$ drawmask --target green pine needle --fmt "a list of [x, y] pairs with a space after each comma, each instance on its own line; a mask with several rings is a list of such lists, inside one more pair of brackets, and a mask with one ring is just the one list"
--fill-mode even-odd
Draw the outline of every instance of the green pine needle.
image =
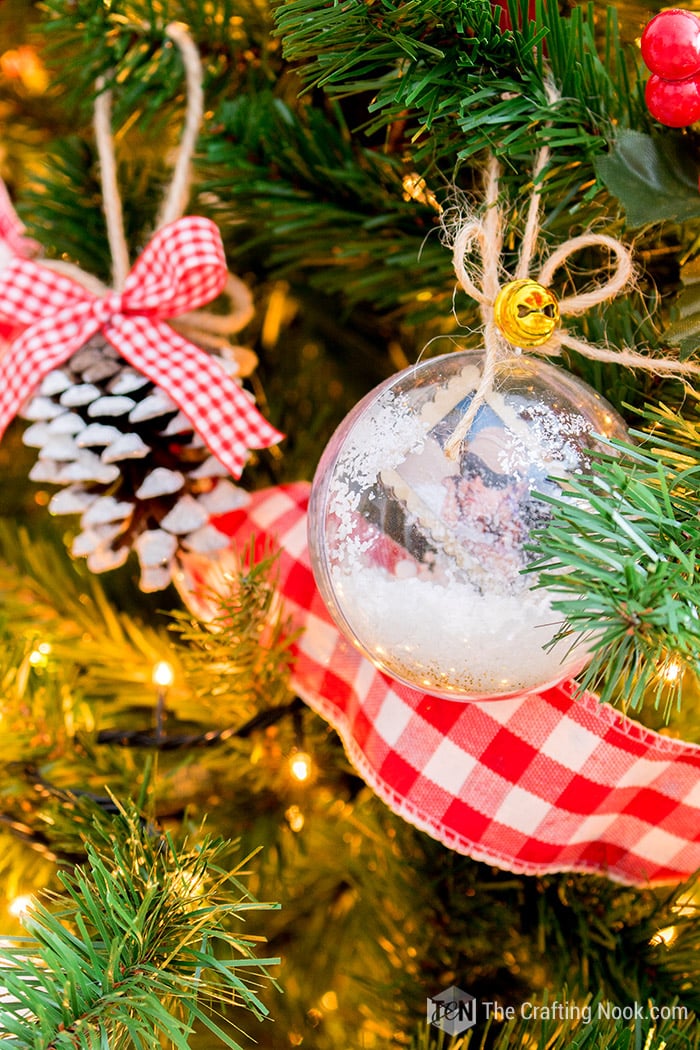
[[172, 840], [146, 823], [134, 809], [122, 810], [111, 823], [95, 819], [86, 846], [88, 864], [59, 875], [63, 890], [48, 896], [48, 905], [34, 903], [23, 920], [28, 936], [7, 942], [0, 951], [0, 967], [6, 992], [0, 1005], [0, 1036], [10, 1048], [69, 1048], [84, 1050], [108, 1045], [111, 1050], [154, 1046], [162, 1036], [178, 1050], [187, 1050], [194, 1019], [208, 1027], [229, 1050], [240, 1050], [229, 1021], [223, 1028], [214, 1018], [221, 1011], [248, 1012], [261, 1021], [269, 1012], [256, 989], [270, 980], [267, 968], [279, 964], [277, 959], [257, 959], [254, 952], [259, 938], [231, 927], [247, 920], [248, 913], [277, 907], [253, 900], [242, 881], [246, 860], [230, 871], [221, 866], [231, 843], [210, 839], [177, 849]]
[[222, 575], [220, 588], [200, 597], [210, 600], [212, 618], [202, 623], [190, 614], [179, 610], [172, 611], [171, 629], [185, 645], [178, 648], [179, 660], [198, 705], [209, 712], [218, 725], [240, 721], [244, 712], [250, 713], [290, 702], [289, 677], [292, 665], [291, 645], [298, 635], [279, 600], [276, 584], [276, 554], [268, 554], [255, 559], [252, 544], [241, 559], [240, 573]]
[[552, 523], [534, 536], [539, 557], [528, 570], [537, 573], [537, 587], [548, 587], [554, 596], [552, 605], [565, 619], [556, 639], [582, 640], [594, 654], [581, 679], [582, 687], [596, 689], [604, 701], [615, 700], [634, 710], [650, 697], [656, 707], [663, 705], [665, 718], [680, 701], [685, 674], [696, 675], [700, 672], [700, 620], [697, 607], [697, 580], [700, 528], [695, 510], [700, 489], [700, 430], [694, 429], [695, 451], [677, 441], [680, 428], [688, 440], [690, 423], [674, 420], [668, 412], [663, 419], [677, 438], [665, 438], [654, 429], [651, 434], [633, 432], [643, 443], [640, 447], [614, 442], [619, 454], [597, 454], [592, 474], [571, 481], [563, 498], [541, 497], [552, 506]]
[[[496, 10], [480, 0], [438, 0], [403, 3], [387, 0], [370, 5], [356, 4], [329, 7], [318, 0], [292, 0], [277, 9], [277, 28], [284, 41], [284, 54], [290, 61], [302, 63], [301, 76], [310, 87], [321, 87], [339, 97], [370, 91], [375, 93], [368, 130], [374, 133], [400, 119], [410, 121], [414, 158], [474, 157], [487, 148], [494, 149], [511, 166], [520, 158], [530, 156], [534, 145], [547, 141], [556, 152], [575, 151], [579, 162], [586, 153], [595, 154], [604, 148], [613, 123], [647, 123], [641, 93], [628, 90], [634, 59], [622, 45], [614, 15], [609, 15], [603, 31], [602, 54], [598, 54], [592, 7], [572, 8], [564, 18], [555, 4], [539, 2], [534, 23], [524, 17], [521, 31], [501, 32]], [[562, 99], [553, 106], [547, 100], [543, 40], [550, 73]], [[512, 3], [513, 15], [521, 15], [528, 5]]]

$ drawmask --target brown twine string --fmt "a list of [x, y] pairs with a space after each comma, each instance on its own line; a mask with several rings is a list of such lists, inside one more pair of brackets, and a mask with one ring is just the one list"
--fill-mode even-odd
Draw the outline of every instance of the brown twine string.
[[[183, 127], [170, 181], [165, 191], [155, 229], [158, 230], [183, 216], [189, 198], [193, 158], [204, 110], [203, 73], [199, 52], [185, 25], [175, 22], [166, 25], [165, 34], [178, 48], [183, 62], [187, 91], [187, 103]], [[103, 77], [97, 83], [98, 94], [94, 106], [93, 123], [99, 162], [103, 204], [112, 263], [113, 290], [122, 291], [130, 269], [129, 251], [124, 229], [122, 204], [119, 189], [111, 119], [112, 97]], [[224, 315], [199, 310], [180, 315], [172, 325], [197, 343], [224, 350], [229, 346], [226, 336], [239, 332], [252, 318], [253, 306], [251, 293], [243, 281], [230, 272], [224, 290], [228, 297], [231, 309]], [[45, 260], [45, 264], [58, 271], [65, 273], [99, 296], [107, 295], [111, 290], [97, 278], [71, 263]]]
[[[484, 346], [484, 366], [480, 380], [469, 407], [446, 444], [445, 453], [452, 458], [456, 457], [480, 407], [492, 389], [499, 366], [509, 359], [528, 351], [509, 342], [494, 321], [494, 305], [501, 288], [503, 232], [506, 217], [499, 205], [500, 168], [497, 160], [491, 156], [485, 171], [484, 207], [482, 215], [469, 215], [453, 235], [453, 264], [459, 287], [479, 304], [483, 326]], [[634, 279], [634, 269], [630, 252], [624, 244], [610, 236], [591, 232], [569, 239], [550, 254], [533, 280], [546, 288], [551, 284], [554, 274], [574, 254], [585, 248], [596, 247], [606, 249], [614, 259], [612, 273], [606, 282], [590, 291], [565, 297], [558, 304], [560, 317], [575, 316], [620, 294]], [[619, 349], [594, 345], [573, 336], [560, 326], [551, 337], [533, 351], [548, 356], [558, 356], [565, 346], [591, 359], [680, 377], [700, 374], [700, 365], [664, 356], [651, 356], [626, 347]], [[529, 277], [539, 236], [541, 200], [541, 177], [550, 157], [549, 149], [544, 147], [538, 151], [533, 169], [534, 186], [514, 277], [505, 276], [504, 283]], [[479, 260], [468, 269], [466, 259], [476, 254]]]

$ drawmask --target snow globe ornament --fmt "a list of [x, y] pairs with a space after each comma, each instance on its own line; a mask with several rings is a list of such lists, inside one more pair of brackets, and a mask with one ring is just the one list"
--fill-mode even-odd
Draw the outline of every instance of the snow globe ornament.
[[552, 607], [552, 595], [525, 571], [535, 555], [528, 548], [533, 529], [545, 527], [552, 511], [536, 493], [563, 495], [567, 478], [589, 470], [591, 450], [601, 445], [597, 435], [624, 439], [627, 431], [619, 415], [597, 392], [573, 376], [529, 355], [512, 356], [498, 367], [488, 393], [476, 402], [471, 425], [456, 447], [452, 438], [480, 388], [484, 358], [480, 351], [458, 351], [404, 369], [366, 396], [336, 430], [317, 467], [309, 511], [309, 544], [314, 575], [323, 598], [338, 627], [379, 668], [406, 685], [443, 698], [462, 701], [505, 698], [545, 688], [578, 673], [589, 659], [586, 648], [567, 639], [552, 644], [563, 619]]

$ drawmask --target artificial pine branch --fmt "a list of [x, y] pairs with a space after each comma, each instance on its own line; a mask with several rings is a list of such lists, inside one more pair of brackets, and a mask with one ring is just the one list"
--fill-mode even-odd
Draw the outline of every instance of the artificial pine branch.
[[412, 1034], [408, 1050], [466, 1050], [467, 1043], [464, 1036], [453, 1037], [447, 1036], [445, 1032], [422, 1022]]
[[[206, 765], [199, 751], [189, 766], [167, 771], [171, 795], [176, 795], [177, 819], [186, 823], [192, 816], [182, 806], [208, 810], [210, 825], [226, 827], [237, 820], [236, 814], [245, 813], [243, 833], [250, 845], [268, 844], [255, 877], [274, 889], [260, 896], [285, 896], [284, 912], [268, 912], [296, 994], [285, 996], [284, 1018], [270, 1044], [287, 1046], [301, 1034], [311, 1046], [344, 1046], [359, 1033], [377, 1046], [394, 1045], [405, 1038], [411, 1015], [421, 1024], [416, 1046], [434, 1050], [446, 1040], [434, 1032], [426, 1032], [422, 982], [429, 980], [431, 993], [451, 982], [457, 971], [504, 989], [513, 1002], [527, 998], [545, 982], [558, 989], [579, 970], [590, 985], [582, 992], [595, 991], [605, 981], [606, 994], [619, 995], [621, 1002], [630, 989], [662, 989], [666, 998], [680, 989], [688, 1003], [698, 996], [693, 976], [697, 967], [697, 923], [691, 915], [671, 947], [649, 943], [658, 927], [674, 924], [683, 906], [680, 900], [654, 911], [647, 891], [623, 890], [595, 880], [568, 876], [544, 881], [507, 876], [450, 853], [406, 826], [365, 790], [347, 790], [347, 768], [337, 742], [318, 719], [306, 719], [322, 772], [310, 793], [283, 781], [282, 741], [272, 730], [257, 741], [253, 762], [249, 748], [213, 748], [206, 752]], [[443, 310], [452, 285], [447, 257], [441, 271], [440, 250], [430, 242], [430, 253], [422, 259], [417, 249], [432, 211], [418, 202], [398, 202], [399, 174], [415, 171], [413, 147], [423, 150], [428, 186], [434, 191], [455, 169], [451, 145], [469, 150], [483, 132], [477, 128], [468, 141], [455, 120], [469, 117], [468, 101], [475, 94], [482, 113], [493, 118], [492, 132], [503, 138], [505, 163], [509, 162], [509, 148], [505, 138], [512, 128], [515, 140], [524, 145], [523, 128], [514, 108], [491, 111], [478, 90], [499, 86], [503, 66], [506, 83], [515, 83], [525, 96], [523, 114], [532, 113], [539, 101], [537, 71], [534, 75], [535, 94], [522, 90], [530, 83], [512, 67], [511, 56], [517, 54], [512, 41], [505, 46], [484, 35], [472, 53], [488, 56], [502, 47], [491, 64], [475, 73], [444, 65], [446, 83], [428, 94], [439, 58], [430, 55], [424, 69], [402, 54], [402, 64], [410, 75], [415, 96], [407, 123], [383, 124], [396, 100], [390, 93], [405, 90], [396, 73], [396, 51], [391, 30], [385, 34], [385, 63], [378, 73], [386, 79], [371, 86], [373, 91], [339, 99], [336, 109], [324, 108], [324, 119], [305, 120], [302, 107], [320, 105], [319, 94], [308, 94], [297, 104], [297, 82], [291, 69], [281, 62], [277, 43], [268, 38], [269, 12], [266, 5], [225, 0], [207, 5], [195, 0], [157, 5], [141, 0], [128, 4], [129, 13], [147, 25], [143, 63], [128, 50], [143, 42], [126, 25], [121, 40], [119, 19], [127, 5], [83, 2], [67, 5], [61, 0], [50, 0], [51, 10], [65, 21], [55, 29], [56, 53], [70, 77], [85, 70], [83, 101], [90, 103], [96, 69], [120, 64], [120, 55], [130, 58], [121, 68], [133, 70], [132, 96], [154, 128], [159, 115], [166, 121], [178, 105], [179, 69], [158, 51], [162, 43], [161, 26], [154, 32], [153, 15], [182, 18], [196, 28], [195, 34], [207, 58], [207, 84], [213, 113], [220, 98], [235, 98], [242, 84], [250, 94], [276, 83], [260, 107], [242, 105], [253, 125], [257, 115], [269, 122], [266, 127], [280, 136], [281, 158], [275, 158], [275, 149], [256, 149], [247, 168], [245, 150], [236, 150], [234, 121], [224, 128], [219, 142], [222, 163], [218, 174], [221, 197], [216, 203], [217, 215], [223, 219], [228, 244], [235, 248], [239, 232], [249, 234], [240, 223], [252, 210], [258, 230], [266, 213], [264, 235], [243, 258], [258, 286], [258, 302], [279, 290], [264, 285], [270, 274], [270, 255], [275, 251], [275, 276], [282, 274], [293, 284], [309, 245], [318, 244], [318, 265], [307, 267], [296, 282], [298, 288], [313, 279], [313, 292], [303, 300], [303, 309], [280, 326], [278, 361], [273, 359], [277, 399], [289, 405], [289, 431], [305, 431], [302, 435], [293, 434], [290, 443], [307, 441], [306, 472], [313, 470], [322, 441], [318, 418], [329, 411], [330, 387], [346, 386], [342, 397], [352, 400], [353, 389], [387, 366], [386, 344], [404, 344], [409, 360], [416, 360], [414, 350], [423, 346], [422, 332], [403, 332], [400, 341], [392, 324], [378, 323], [366, 305], [376, 303], [382, 311], [405, 310], [411, 292], [421, 290], [423, 306], [416, 306], [412, 319], [421, 309], [432, 324]], [[591, 180], [590, 155], [606, 147], [605, 131], [612, 114], [620, 112], [620, 123], [643, 127], [646, 117], [639, 110], [639, 87], [629, 90], [618, 71], [609, 73], [616, 90], [606, 88], [593, 57], [580, 65], [581, 52], [574, 47], [570, 70], [560, 44], [556, 44], [554, 56], [570, 83], [594, 84], [590, 119], [584, 112], [585, 163], [581, 163], [583, 148], [578, 128], [566, 125], [566, 113], [581, 112], [580, 99], [572, 99], [570, 110], [562, 111], [561, 154], [547, 181], [547, 207], [543, 222], [552, 241], [573, 222], [585, 228], [596, 215], [615, 209]], [[105, 697], [114, 680], [113, 721], [130, 728], [143, 717], [148, 705], [150, 660], [145, 659], [129, 630], [122, 634], [120, 663], [114, 657], [120, 645], [104, 649], [111, 655], [102, 665], [100, 611], [91, 627], [90, 645], [79, 633], [67, 637], [66, 651], [73, 640], [84, 689], [78, 694], [103, 722], [104, 708], [91, 704], [95, 696]], [[86, 194], [71, 189], [47, 171], [45, 199], [57, 192], [58, 203], [43, 229], [31, 228], [50, 248], [75, 254], [69, 240], [85, 221]], [[92, 762], [92, 785], [112, 783], [110, 763], [117, 749], [97, 746], [88, 749], [83, 738], [72, 762], [66, 753], [57, 763], [60, 785], [80, 783]], [[323, 48], [329, 32], [354, 10], [364, 17], [399, 9], [399, 4], [348, 4], [330, 8], [313, 3], [307, 23], [314, 48]], [[595, 1027], [591, 1036], [567, 1024], [546, 1037], [558, 1048], [589, 1039], [589, 1045], [631, 1046], [645, 1050], [643, 1035], [625, 1028]], [[145, 172], [137, 193], [127, 195], [127, 221], [140, 236], [144, 227], [143, 182], [158, 178], [160, 161], [148, 143], [137, 141], [132, 153]], [[673, 229], [662, 237], [648, 236], [650, 256], [662, 255], [668, 262], [662, 289], [666, 298], [674, 280], [675, 257], [693, 240], [693, 229]], [[405, 17], [414, 19], [408, 37], [434, 31], [432, 16], [438, 4], [400, 4]], [[385, 92], [383, 108], [370, 116], [377, 129], [373, 136], [356, 135], [358, 126], [368, 123], [367, 103], [377, 86]], [[30, 830], [35, 833], [40, 819], [54, 835], [54, 819], [63, 816], [67, 825], [81, 814], [60, 806], [42, 811]], [[179, 675], [170, 700], [177, 718], [199, 716], [201, 707], [182, 698]], [[647, 380], [636, 377], [614, 400], [639, 403], [639, 388], [647, 389]], [[530, 1026], [514, 1036], [513, 1047], [538, 1039], [543, 1049], [548, 1042]], [[695, 1032], [670, 1031], [669, 1046], [694, 1046]], [[323, 1013], [315, 1008], [330, 989], [338, 991], [338, 1009]], [[445, 33], [450, 55], [470, 46], [465, 40], [453, 44], [458, 32], [450, 22]], [[346, 141], [355, 135], [355, 146], [339, 152], [325, 117]], [[21, 608], [15, 592], [26, 584], [13, 576], [20, 586], [11, 583], [6, 590], [10, 610]], [[18, 862], [4, 835], [2, 844], [3, 878], [9, 864]], [[524, 164], [514, 164], [508, 176], [513, 186], [526, 181]], [[415, 111], [427, 118], [415, 143], [410, 142]], [[73, 699], [75, 682], [69, 675], [63, 693], [56, 687], [55, 696]], [[281, 237], [275, 238], [275, 193], [280, 196]], [[123, 575], [111, 589], [117, 606], [122, 603]], [[61, 206], [65, 205], [75, 227], [62, 230]], [[171, 84], [152, 82], [146, 91], [150, 74], [172, 78]], [[597, 389], [609, 391], [608, 375], [597, 375]], [[387, 177], [378, 191], [368, 186], [374, 175]], [[277, 126], [266, 115], [277, 106], [282, 114]], [[486, 2], [478, 2], [484, 24], [491, 17]], [[125, 771], [133, 752], [119, 748]], [[287, 114], [298, 120], [298, 125], [286, 135]], [[239, 189], [239, 175], [245, 187], [230, 205], [226, 199]], [[51, 583], [52, 565], [44, 563], [45, 583]], [[349, 302], [362, 307], [351, 315], [342, 309]], [[391, 251], [391, 267], [382, 265], [387, 244]], [[430, 257], [430, 277], [423, 282], [423, 265]], [[596, 143], [590, 137], [599, 120], [602, 131]], [[304, 164], [295, 183], [294, 163], [301, 158]], [[61, 639], [60, 618], [48, 618]], [[142, 775], [135, 764], [130, 771], [132, 784]], [[472, 185], [471, 171], [462, 170], [464, 185]], [[35, 607], [41, 617], [51, 604], [41, 602]], [[449, 110], [457, 98], [459, 104], [453, 124]], [[343, 251], [356, 267], [344, 270]], [[470, 1037], [472, 1047], [480, 1046], [481, 1032]], [[629, 23], [637, 31], [638, 14], [635, 8]], [[427, 76], [425, 97], [419, 82], [423, 71]], [[138, 696], [138, 710], [130, 710], [129, 699]], [[8, 666], [11, 676], [20, 657], [13, 657]], [[646, 1050], [661, 1050], [655, 1036]], [[590, 41], [592, 21], [582, 17]], [[26, 628], [31, 626], [26, 602], [23, 614]], [[324, 287], [333, 295], [326, 303], [320, 294]], [[211, 127], [211, 146], [218, 136], [216, 125]], [[202, 197], [197, 203], [211, 208], [212, 200]], [[329, 169], [328, 187], [324, 189], [324, 165]], [[327, 14], [335, 23], [320, 29]], [[524, 56], [527, 69], [532, 70], [532, 56]], [[347, 298], [343, 297], [343, 280], [350, 286]], [[433, 303], [424, 296], [430, 291], [437, 292]], [[341, 196], [345, 179], [350, 189], [346, 196]], [[333, 261], [333, 245], [343, 247]], [[381, 159], [374, 167], [371, 163], [372, 152]], [[297, 466], [286, 461], [283, 469], [290, 471]], [[492, 105], [517, 101], [492, 99]], [[37, 873], [36, 884], [43, 884], [43, 872]], [[86, 616], [94, 609], [87, 597]], [[368, 210], [361, 210], [364, 193]], [[95, 246], [84, 245], [86, 255]], [[547, 25], [552, 38], [554, 22]], [[101, 204], [94, 199], [95, 214]], [[472, 322], [460, 313], [465, 325]], [[128, 681], [132, 668], [136, 679]], [[551, 133], [556, 138], [556, 120]]]
[[[86, 272], [109, 285], [112, 279], [110, 254], [102, 205], [101, 190], [95, 152], [85, 128], [82, 135], [72, 134], [51, 141], [41, 170], [31, 176], [17, 206], [31, 232], [44, 247], [48, 259], [69, 259]], [[126, 213], [126, 232], [128, 242], [136, 248], [143, 246], [143, 231], [152, 225], [154, 214], [159, 204], [168, 173], [159, 163], [160, 154], [156, 157], [156, 147], [143, 142], [135, 157], [119, 164], [119, 183], [133, 199]], [[148, 157], [149, 180], [135, 178], [134, 168], [137, 163], [145, 163]]]
[[[179, 1050], [187, 1049], [195, 1020], [205, 1025], [225, 1047], [240, 1050], [234, 1032], [242, 1009], [261, 1020], [269, 1013], [256, 988], [271, 979], [266, 969], [280, 961], [255, 957], [258, 936], [232, 930], [252, 913], [277, 907], [254, 900], [241, 881], [247, 859], [231, 871], [220, 866], [232, 843], [211, 839], [179, 849], [131, 807], [110, 821], [94, 820], [86, 841], [87, 865], [59, 875], [63, 891], [48, 895], [48, 905], [34, 903], [23, 920], [28, 936], [2, 944], [0, 966], [5, 993], [0, 1006], [0, 1037], [9, 1047], [78, 1050], [107, 1045], [112, 1049], [157, 1047], [162, 1037]], [[215, 1015], [235, 1009], [237, 1016], [221, 1025]]]
[[124, 213], [126, 239], [135, 254], [144, 244], [144, 230], [151, 229], [164, 189], [171, 176], [170, 155], [176, 149], [183, 121], [185, 89], [181, 55], [164, 34], [166, 26], [173, 21], [186, 23], [200, 51], [205, 93], [214, 108], [220, 95], [229, 93], [248, 52], [270, 51], [271, 16], [261, 5], [226, 2], [208, 5], [173, 0], [156, 6], [146, 0], [108, 6], [81, 1], [67, 9], [62, 0], [52, 0], [43, 7], [42, 20], [32, 39], [55, 71], [51, 94], [60, 98], [61, 112], [70, 114], [64, 125], [54, 118], [46, 131], [49, 159], [29, 157], [28, 183], [17, 205], [33, 235], [44, 245], [49, 258], [68, 258], [109, 283], [110, 269], [92, 131], [92, 114], [101, 79], [112, 92], [112, 119], [118, 163], [118, 181], [126, 202]]
[[[423, 933], [423, 984], [431, 994], [454, 983], [477, 997], [515, 1005], [538, 994], [543, 987], [559, 991], [567, 986], [580, 997], [599, 995], [618, 1005], [651, 1000], [664, 1005], [678, 1000], [689, 1014], [700, 1011], [699, 988], [687, 975], [693, 972], [699, 937], [696, 878], [682, 885], [656, 890], [617, 885], [601, 877], [566, 874], [530, 879], [476, 865], [463, 856], [441, 854], [435, 846], [425, 841], [414, 844], [424, 850], [424, 858], [412, 861], [433, 874], [413, 904], [412, 920]], [[468, 928], [470, 937], [456, 941], [445, 931]], [[502, 919], [494, 918], [490, 905], [498, 901]]]
[[[103, 581], [70, 564], [53, 544], [14, 534], [9, 529], [2, 533], [2, 551], [7, 561], [0, 561], [0, 595], [4, 604], [0, 626], [0, 682], [3, 686], [3, 732], [0, 736], [0, 757], [5, 773], [0, 822], [6, 834], [20, 839], [46, 856], [75, 858], [82, 851], [79, 840], [84, 823], [74, 797], [104, 794], [105, 783], [118, 798], [127, 797], [143, 779], [142, 760], [126, 743], [173, 753], [163, 769], [160, 806], [181, 808], [195, 802], [202, 785], [191, 775], [189, 793], [180, 784], [191, 760], [189, 752], [216, 743], [225, 748], [228, 764], [234, 752], [246, 766], [255, 743], [274, 725], [291, 720], [300, 705], [288, 687], [292, 633], [276, 600], [270, 560], [248, 565], [224, 606], [218, 624], [196, 626], [188, 615], [172, 614], [179, 642], [167, 635], [166, 621], [146, 626], [130, 613], [114, 608], [103, 591]], [[177, 679], [167, 694], [165, 733], [158, 737], [153, 730], [157, 691], [152, 679], [154, 665], [162, 659], [171, 663]], [[292, 724], [286, 731], [293, 747]]]
[[486, 1044], [494, 1050], [514, 1050], [525, 1045], [531, 1050], [596, 1050], [602, 1047], [611, 1050], [693, 1050], [700, 1042], [695, 1015], [685, 1013], [676, 1003], [677, 1016], [673, 1015], [674, 1003], [668, 1007], [668, 1013], [656, 1015], [654, 1002], [639, 1004], [639, 1018], [631, 1021], [616, 1014], [600, 995], [578, 998], [565, 987], [559, 999], [550, 994], [533, 1000], [500, 1025], [488, 1024], [486, 1030], [467, 1032], [459, 1046], [461, 1050], [481, 1050]]
[[650, 694], [656, 707], [664, 702], [666, 718], [680, 702], [683, 687], [690, 684], [684, 674], [697, 675], [700, 670], [700, 628], [697, 615], [697, 578], [700, 537], [696, 511], [700, 482], [700, 447], [698, 427], [664, 411], [648, 413], [650, 419], [664, 422], [672, 435], [683, 435], [684, 444], [653, 429], [651, 435], [632, 431], [644, 444], [640, 447], [613, 442], [620, 455], [596, 454], [592, 473], [570, 481], [563, 498], [541, 497], [552, 506], [553, 518], [547, 529], [534, 534], [539, 556], [528, 569], [538, 574], [537, 586], [547, 586], [554, 595], [552, 606], [565, 618], [557, 638], [583, 639], [594, 655], [581, 677], [581, 687], [598, 690], [602, 701], [616, 700], [635, 711]]
[[173, 610], [170, 628], [184, 644], [178, 651], [186, 678], [197, 699], [219, 723], [230, 724], [245, 712], [252, 713], [284, 706], [291, 700], [288, 681], [292, 665], [291, 645], [298, 635], [279, 600], [276, 588], [276, 554], [270, 553], [257, 557], [253, 544], [242, 554], [239, 574], [225, 576], [226, 590], [201, 597], [210, 600], [214, 616], [205, 623], [180, 610]]
[[[285, 795], [282, 776], [259, 759], [263, 747], [272, 754], [280, 739], [273, 736], [259, 746], [257, 762], [250, 763], [250, 750], [212, 754], [210, 785], [220, 801], [207, 798], [208, 819], [218, 827], [236, 813], [246, 812], [245, 838], [250, 846], [266, 843], [260, 864], [269, 894], [284, 890], [285, 910], [270, 915], [267, 924], [274, 951], [278, 943], [291, 971], [305, 973], [304, 1011], [328, 990], [328, 973], [343, 973], [341, 985], [354, 1001], [359, 989], [364, 1007], [371, 1001], [373, 1016], [381, 1016], [387, 1001], [396, 999], [398, 974], [402, 974], [400, 1000], [416, 1012], [416, 982], [430, 980], [429, 991], [445, 986], [449, 968], [486, 975], [488, 987], [526, 999], [546, 968], [554, 988], [580, 971], [590, 975], [590, 985], [622, 1003], [653, 992], [663, 1003], [679, 992], [690, 1007], [694, 993], [685, 980], [697, 946], [697, 922], [685, 914], [680, 896], [657, 902], [653, 894], [617, 887], [602, 880], [565, 877], [538, 882], [506, 876], [448, 852], [395, 817], [365, 789], [353, 804], [338, 769], [345, 766], [328, 730], [313, 721], [313, 750], [323, 771], [310, 794]], [[85, 808], [79, 799], [52, 812], [47, 829], [55, 834], [54, 819], [58, 815], [84, 829]], [[657, 929], [673, 925], [679, 929], [673, 951], [649, 944]], [[518, 958], [519, 978], [503, 970], [503, 952]], [[457, 945], [444, 931], [459, 928], [470, 929], [470, 937]], [[357, 960], [352, 947], [363, 941], [369, 923], [374, 933]], [[192, 767], [180, 784], [190, 792], [198, 767]], [[497, 920], [485, 901], [498, 899], [504, 915]], [[289, 826], [300, 818], [307, 820], [303, 835]], [[343, 1021], [356, 1017], [350, 1005]], [[298, 1019], [289, 1021], [291, 1031], [298, 1025]]]
[[[426, 311], [427, 290], [444, 284], [443, 311], [449, 311], [449, 259], [435, 237], [427, 236], [437, 227], [437, 201], [430, 205], [427, 187], [422, 199], [412, 199], [401, 181], [410, 172], [404, 161], [390, 153], [353, 142], [340, 106], [294, 108], [268, 89], [222, 103], [212, 133], [203, 139], [202, 190], [218, 199], [215, 212], [225, 232], [231, 224], [231, 253], [249, 259], [264, 250], [269, 273], [299, 283], [300, 274], [327, 295], [340, 293], [349, 307], [368, 301], [378, 310], [391, 310], [410, 303], [414, 319], [420, 309]], [[395, 278], [409, 260], [416, 260], [415, 281], [404, 287]]]
[[[528, 21], [525, 4], [512, 6], [521, 10], [522, 29], [504, 32], [498, 26], [498, 12], [475, 0], [444, 0], [407, 4], [386, 0], [379, 4], [328, 8], [316, 0], [291, 0], [277, 8], [277, 24], [288, 60], [302, 64], [302, 77], [309, 84], [342, 96], [373, 91], [371, 131], [386, 127], [399, 119], [408, 124], [407, 137], [412, 139], [414, 157], [472, 157], [489, 147], [512, 164], [516, 158], [531, 156], [533, 145], [548, 141], [555, 153], [595, 154], [605, 147], [612, 121], [648, 125], [639, 91], [629, 91], [630, 55], [625, 53], [613, 18], [607, 20], [600, 59], [594, 39], [592, 9], [573, 7], [564, 18], [555, 4], [538, 4], [536, 21]], [[548, 67], [561, 91], [562, 101], [550, 108], [544, 88]]]
[[[2, 621], [7, 632], [25, 647], [30, 639], [46, 646], [48, 673], [60, 670], [60, 677], [65, 686], [88, 698], [91, 703], [107, 699], [112, 709], [137, 705], [152, 706], [154, 694], [152, 680], [153, 665], [160, 660], [175, 659], [165, 634], [163, 621], [144, 622], [136, 613], [114, 604], [109, 591], [110, 581], [99, 579], [65, 556], [59, 538], [39, 535], [0, 522], [0, 597], [2, 601]], [[128, 577], [122, 576], [117, 591], [125, 605], [131, 589], [135, 606], [138, 593]]]
[[117, 125], [137, 111], [145, 115], [148, 123], [165, 126], [163, 106], [181, 94], [182, 68], [177, 50], [165, 42], [164, 29], [171, 22], [183, 22], [199, 45], [204, 67], [206, 87], [218, 89], [234, 74], [240, 57], [254, 52], [262, 72], [276, 49], [270, 46], [271, 14], [267, 6], [252, 0], [219, 0], [214, 4], [202, 4], [197, 0], [168, 0], [156, 5], [150, 0], [135, 0], [107, 5], [81, 0], [68, 8], [62, 0], [48, 0], [43, 7], [44, 43], [50, 55], [61, 60], [57, 66], [59, 80], [70, 102], [78, 107], [91, 106], [97, 77], [106, 76], [120, 86], [114, 105]]

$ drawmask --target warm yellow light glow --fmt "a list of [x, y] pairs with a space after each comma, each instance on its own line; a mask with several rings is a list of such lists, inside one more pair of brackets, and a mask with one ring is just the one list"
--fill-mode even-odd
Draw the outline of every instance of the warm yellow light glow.
[[305, 782], [310, 778], [313, 767], [313, 763], [310, 755], [305, 752], [297, 751], [291, 755], [289, 762], [290, 773], [294, 779], [301, 783]]
[[186, 899], [198, 905], [204, 890], [204, 880], [201, 874], [194, 874], [192, 871], [182, 871], [175, 880], [175, 884], [179, 893]]
[[160, 687], [165, 688], [169, 687], [174, 682], [174, 672], [172, 666], [166, 661], [160, 661], [154, 665], [152, 679], [155, 684]]
[[680, 675], [682, 670], [681, 664], [677, 660], [673, 660], [666, 664], [662, 673], [665, 681], [670, 682], [676, 681]]
[[31, 666], [36, 667], [46, 667], [48, 660], [48, 656], [50, 655], [52, 647], [49, 643], [44, 642], [37, 645], [35, 649], [30, 653], [28, 659]]
[[321, 1004], [324, 1010], [331, 1011], [338, 1009], [338, 1000], [337, 995], [334, 990], [330, 990], [321, 997]]
[[659, 945], [663, 944], [670, 946], [677, 937], [677, 927], [669, 926], [658, 930], [650, 940], [650, 945]]
[[286, 810], [285, 815], [290, 828], [293, 832], [298, 833], [303, 829], [305, 821], [304, 816], [300, 808], [296, 805], [292, 805]]
[[17, 48], [5, 51], [0, 57], [0, 74], [9, 80], [16, 80], [20, 81], [25, 90], [33, 95], [41, 95], [46, 91], [49, 85], [49, 77], [46, 69], [40, 57], [34, 48], [29, 45], [21, 45]]
[[692, 892], [680, 896], [675, 903], [672, 910], [677, 914], [681, 916], [697, 915], [700, 908], [700, 895]]
[[434, 193], [430, 190], [422, 176], [415, 172], [404, 175], [402, 180], [402, 184], [404, 192], [404, 200], [408, 201], [412, 199], [430, 206], [440, 213], [442, 209]]
[[31, 907], [33, 899], [30, 895], [20, 895], [11, 901], [8, 907], [9, 913], [16, 917], [20, 917], [26, 913]]

